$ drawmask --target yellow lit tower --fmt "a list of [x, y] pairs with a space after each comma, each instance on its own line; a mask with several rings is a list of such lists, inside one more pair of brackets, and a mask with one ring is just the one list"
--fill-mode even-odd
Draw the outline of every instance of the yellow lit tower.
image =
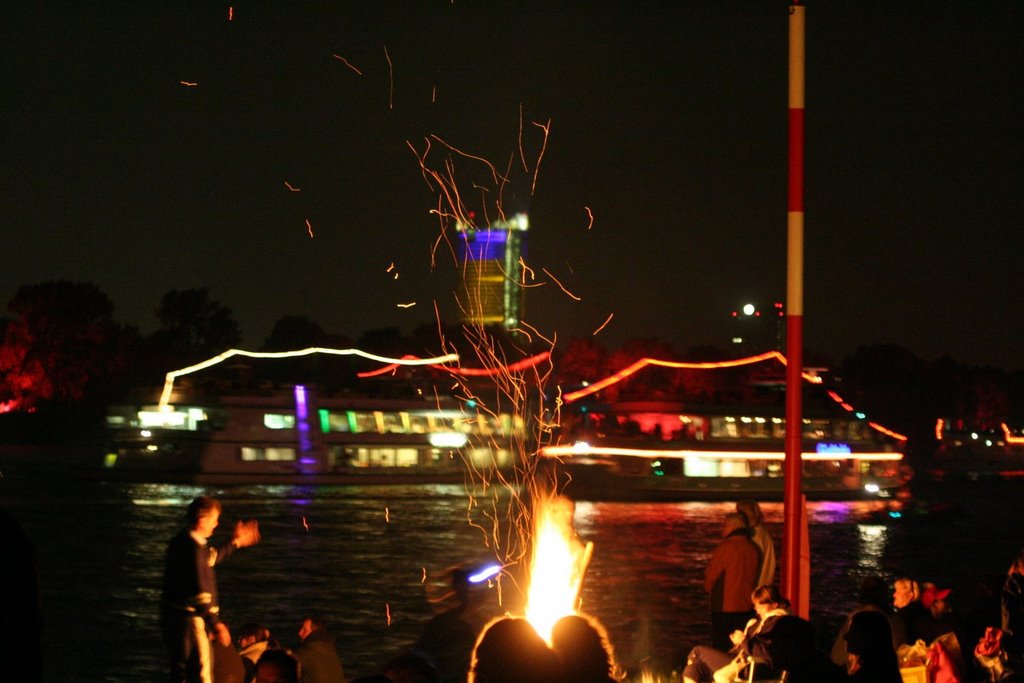
[[462, 270], [462, 322], [478, 325], [500, 325], [508, 331], [517, 328], [523, 315], [524, 295], [522, 258], [526, 249], [526, 235], [529, 225], [527, 213], [519, 213], [493, 221], [489, 226], [479, 227], [460, 221], [456, 223], [459, 262]]

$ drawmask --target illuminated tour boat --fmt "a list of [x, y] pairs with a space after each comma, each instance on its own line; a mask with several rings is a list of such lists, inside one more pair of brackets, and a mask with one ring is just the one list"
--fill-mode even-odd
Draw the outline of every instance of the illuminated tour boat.
[[[233, 350], [199, 365], [169, 374], [159, 401], [110, 408], [107, 415], [107, 442], [103, 465], [108, 477], [213, 484], [465, 483], [469, 473], [485, 477], [489, 471], [514, 467], [516, 456], [511, 445], [522, 441], [526, 428], [522, 415], [492, 413], [477, 409], [475, 401], [423, 391], [407, 390], [401, 396], [321, 393], [312, 386], [302, 385], [232, 394], [176, 390], [174, 379], [235, 355], [266, 357], [272, 355]], [[457, 355], [423, 360], [379, 358], [353, 350], [346, 350], [387, 363], [381, 369], [361, 374], [362, 378], [391, 371], [400, 363], [440, 366], [457, 361]]]
[[[743, 366], [786, 361], [776, 351], [723, 363], [683, 363], [644, 359], [610, 377], [564, 395], [560, 440], [541, 451], [565, 495], [582, 500], [723, 500], [741, 498], [782, 499], [785, 422], [783, 384]], [[805, 371], [804, 378], [811, 386], [805, 397], [802, 431], [803, 489], [809, 498], [838, 500], [889, 496], [908, 481], [911, 473], [904, 463], [903, 447], [907, 438], [868, 419], [835, 393], [822, 387], [820, 376]], [[688, 371], [696, 374], [732, 372], [728, 381], [743, 380], [745, 391], [724, 394], [740, 401], [721, 402], [706, 398], [708, 382], [704, 381], [705, 395], [700, 400], [662, 396], [655, 399], [634, 396], [616, 385], [638, 372], [663, 367], [662, 374]]]

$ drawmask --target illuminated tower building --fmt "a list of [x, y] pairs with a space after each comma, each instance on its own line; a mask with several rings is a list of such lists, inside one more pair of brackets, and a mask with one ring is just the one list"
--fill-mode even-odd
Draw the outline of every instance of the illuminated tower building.
[[500, 325], [508, 330], [518, 328], [523, 312], [524, 296], [522, 256], [525, 256], [526, 235], [529, 225], [528, 216], [523, 212], [506, 218], [495, 220], [487, 227], [477, 227], [460, 221], [456, 223], [459, 264], [462, 269], [463, 322], [477, 325]]

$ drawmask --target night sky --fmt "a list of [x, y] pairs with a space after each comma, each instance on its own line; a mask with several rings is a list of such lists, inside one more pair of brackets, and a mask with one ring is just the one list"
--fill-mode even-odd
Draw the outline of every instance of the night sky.
[[[152, 333], [160, 295], [174, 288], [210, 287], [212, 298], [235, 311], [248, 348], [257, 348], [280, 316], [306, 315], [329, 331], [356, 336], [368, 329], [396, 326], [405, 332], [434, 318], [434, 304], [452, 318], [453, 255], [439, 238], [438, 195], [422, 176], [417, 158], [431, 142], [428, 164], [441, 170], [449, 158], [464, 203], [481, 216], [499, 192], [485, 164], [446, 149], [441, 141], [509, 172], [502, 199], [505, 212], [529, 211], [532, 225], [527, 262], [537, 276], [527, 298], [526, 321], [562, 343], [605, 326], [596, 338], [612, 348], [633, 336], [658, 337], [682, 350], [701, 344], [729, 345], [731, 312], [749, 300], [766, 307], [785, 297], [788, 2], [781, 0], [724, 0], [720, 2], [525, 2], [409, 0], [399, 2], [5, 3], [0, 12], [2, 158], [0, 304], [22, 285], [57, 279], [94, 282], [113, 299], [116, 319]], [[1020, 276], [1024, 251], [1024, 47], [1024, 2], [807, 1], [807, 131], [805, 329], [807, 352], [839, 360], [862, 344], [894, 343], [930, 359], [946, 354], [966, 363], [1024, 369]]]

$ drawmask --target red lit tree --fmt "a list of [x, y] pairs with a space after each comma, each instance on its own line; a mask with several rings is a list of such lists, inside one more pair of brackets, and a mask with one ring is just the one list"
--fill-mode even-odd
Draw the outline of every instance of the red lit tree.
[[91, 385], [102, 384], [121, 365], [118, 352], [119, 328], [111, 318], [113, 307], [108, 297], [93, 284], [58, 281], [21, 287], [7, 306], [14, 317], [5, 324], [0, 352], [0, 401], [12, 409], [31, 410], [47, 402], [69, 403], [83, 400]]

